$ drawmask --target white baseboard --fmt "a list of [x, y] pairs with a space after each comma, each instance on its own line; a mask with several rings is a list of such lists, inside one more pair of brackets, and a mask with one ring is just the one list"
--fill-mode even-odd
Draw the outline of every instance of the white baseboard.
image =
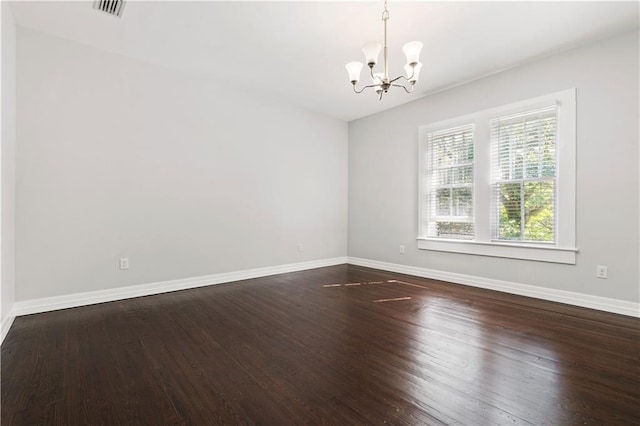
[[405, 274], [426, 278], [434, 279], [486, 289], [536, 298], [604, 311], [619, 314], [635, 317], [640, 317], [640, 303], [633, 302], [567, 291], [479, 277], [436, 270], [352, 257], [348, 257], [349, 264]]
[[348, 263], [346, 256], [328, 259], [281, 265], [224, 273], [138, 285], [111, 289], [43, 298], [16, 302], [13, 311], [14, 316], [19, 316], [56, 310], [145, 296], [218, 284], [292, 272]]
[[15, 319], [15, 316], [13, 310], [7, 317], [3, 319], [1, 326], [0, 333], [0, 345], [1, 345], [9, 331]]
[[194, 288], [217, 284], [256, 278], [347, 263], [376, 269], [445, 281], [567, 304], [636, 317], [640, 317], [640, 303], [626, 301], [566, 291], [454, 273], [353, 257], [339, 257], [328, 259], [267, 267], [174, 280], [96, 291], [22, 301], [16, 302], [11, 313], [2, 323], [0, 343], [9, 331], [15, 317], [25, 315], [75, 307]]

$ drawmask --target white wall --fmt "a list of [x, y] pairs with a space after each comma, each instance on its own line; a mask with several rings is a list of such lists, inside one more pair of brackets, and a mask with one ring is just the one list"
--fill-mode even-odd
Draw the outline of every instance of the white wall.
[[2, 331], [6, 333], [15, 299], [15, 155], [16, 133], [16, 26], [12, 12], [7, 2], [1, 1], [1, 17], [2, 57], [1, 80], [2, 113], [1, 120], [2, 135], [1, 150], [1, 226], [0, 230], [1, 240], [1, 291], [0, 316], [2, 323]]
[[[350, 256], [638, 302], [639, 260], [638, 105], [638, 32], [553, 56], [348, 124], [349, 150], [345, 123], [220, 87], [204, 78], [197, 79], [25, 29], [18, 28], [18, 147], [16, 155], [16, 297], [17, 301], [341, 256], [347, 253], [347, 192], [349, 205], [348, 252]], [[571, 87], [578, 89], [578, 168], [577, 265], [563, 265], [417, 250], [417, 128], [421, 125]], [[5, 129], [3, 125], [3, 248], [14, 237], [4, 229], [11, 197], [11, 161], [6, 165]], [[595, 279], [595, 264], [609, 265], [609, 280]], [[131, 270], [119, 272], [116, 261], [122, 256], [131, 258]], [[5, 308], [5, 272], [3, 268], [3, 316]], [[397, 253], [400, 244], [407, 246], [406, 255]], [[304, 243], [304, 252], [297, 252], [297, 242]]]
[[[16, 208], [16, 297], [18, 301], [261, 267], [345, 256], [347, 231], [347, 124], [225, 88], [224, 84], [173, 72], [19, 27], [18, 32], [18, 146], [16, 154], [17, 191]], [[130, 270], [118, 270], [118, 258], [130, 257]], [[296, 250], [300, 241], [304, 251]]]
[[[639, 74], [638, 33], [634, 32], [540, 60], [430, 96], [388, 111], [351, 122], [349, 126], [349, 256], [556, 289], [635, 302], [639, 302], [639, 198], [638, 152], [639, 146]], [[577, 245], [579, 249], [576, 266], [417, 250], [417, 150], [418, 126], [573, 87], [577, 87]], [[597, 264], [609, 266], [609, 280], [595, 279]], [[406, 255], [399, 254], [399, 245], [406, 245]], [[428, 64], [423, 71], [427, 80]]]

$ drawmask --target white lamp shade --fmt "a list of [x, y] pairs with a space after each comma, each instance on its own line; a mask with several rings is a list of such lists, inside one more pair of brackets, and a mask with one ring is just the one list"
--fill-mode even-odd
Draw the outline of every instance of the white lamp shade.
[[407, 77], [411, 83], [414, 83], [418, 81], [420, 72], [423, 64], [421, 63], [417, 63], [417, 64], [413, 66], [408, 64], [404, 66], [405, 71]]
[[363, 66], [364, 65], [360, 62], [350, 62], [346, 64], [346, 68], [348, 72], [349, 76], [349, 80], [352, 82], [358, 82], [360, 79], [361, 70]]
[[423, 46], [423, 43], [418, 41], [411, 41], [413, 42], [406, 43], [403, 47], [403, 52], [405, 53], [407, 60], [407, 64], [419, 63], [419, 55]]
[[381, 44], [374, 42], [367, 42], [363, 47], [363, 52], [365, 56], [367, 65], [374, 64], [378, 63], [378, 56], [381, 49]]

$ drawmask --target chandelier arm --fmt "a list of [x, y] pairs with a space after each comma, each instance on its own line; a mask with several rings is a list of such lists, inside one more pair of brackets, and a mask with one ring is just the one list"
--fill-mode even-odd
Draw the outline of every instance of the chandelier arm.
[[404, 85], [395, 84], [392, 84], [393, 87], [400, 87], [404, 89], [407, 93], [411, 93], [413, 89], [414, 86], [412, 84], [411, 89], [412, 90], [408, 90]]
[[406, 76], [402, 75], [400, 76], [399, 76], [389, 81], [391, 82], [388, 83], [392, 83], [391, 84], [402, 78], [406, 79], [408, 82], [409, 80]]
[[410, 76], [404, 78], [408, 81], [411, 81], [415, 74], [416, 65], [411, 65], [412, 71]]
[[392, 83], [402, 78], [403, 78], [408, 81], [412, 81], [410, 80], [414, 77], [415, 71], [415, 66], [412, 66], [412, 71], [411, 75], [407, 77], [408, 76], [401, 75], [397, 77], [390, 81], [390, 83]]
[[357, 89], [356, 91], [356, 86], [357, 85], [353, 84], [353, 88], [354, 92], [358, 94], [362, 93], [365, 89], [373, 87], [377, 86], [375, 85], [367, 85], [363, 87], [358, 91]]
[[370, 68], [370, 75], [373, 81], [375, 81], [377, 77], [374, 76], [373, 70], [373, 66], [368, 67]]

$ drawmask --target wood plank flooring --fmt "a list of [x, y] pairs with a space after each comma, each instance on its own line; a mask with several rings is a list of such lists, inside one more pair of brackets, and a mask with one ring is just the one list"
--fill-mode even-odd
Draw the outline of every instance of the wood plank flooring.
[[16, 318], [1, 350], [1, 425], [215, 425], [220, 424], [445, 425], [627, 425], [640, 424], [640, 319], [354, 266], [344, 265]]

